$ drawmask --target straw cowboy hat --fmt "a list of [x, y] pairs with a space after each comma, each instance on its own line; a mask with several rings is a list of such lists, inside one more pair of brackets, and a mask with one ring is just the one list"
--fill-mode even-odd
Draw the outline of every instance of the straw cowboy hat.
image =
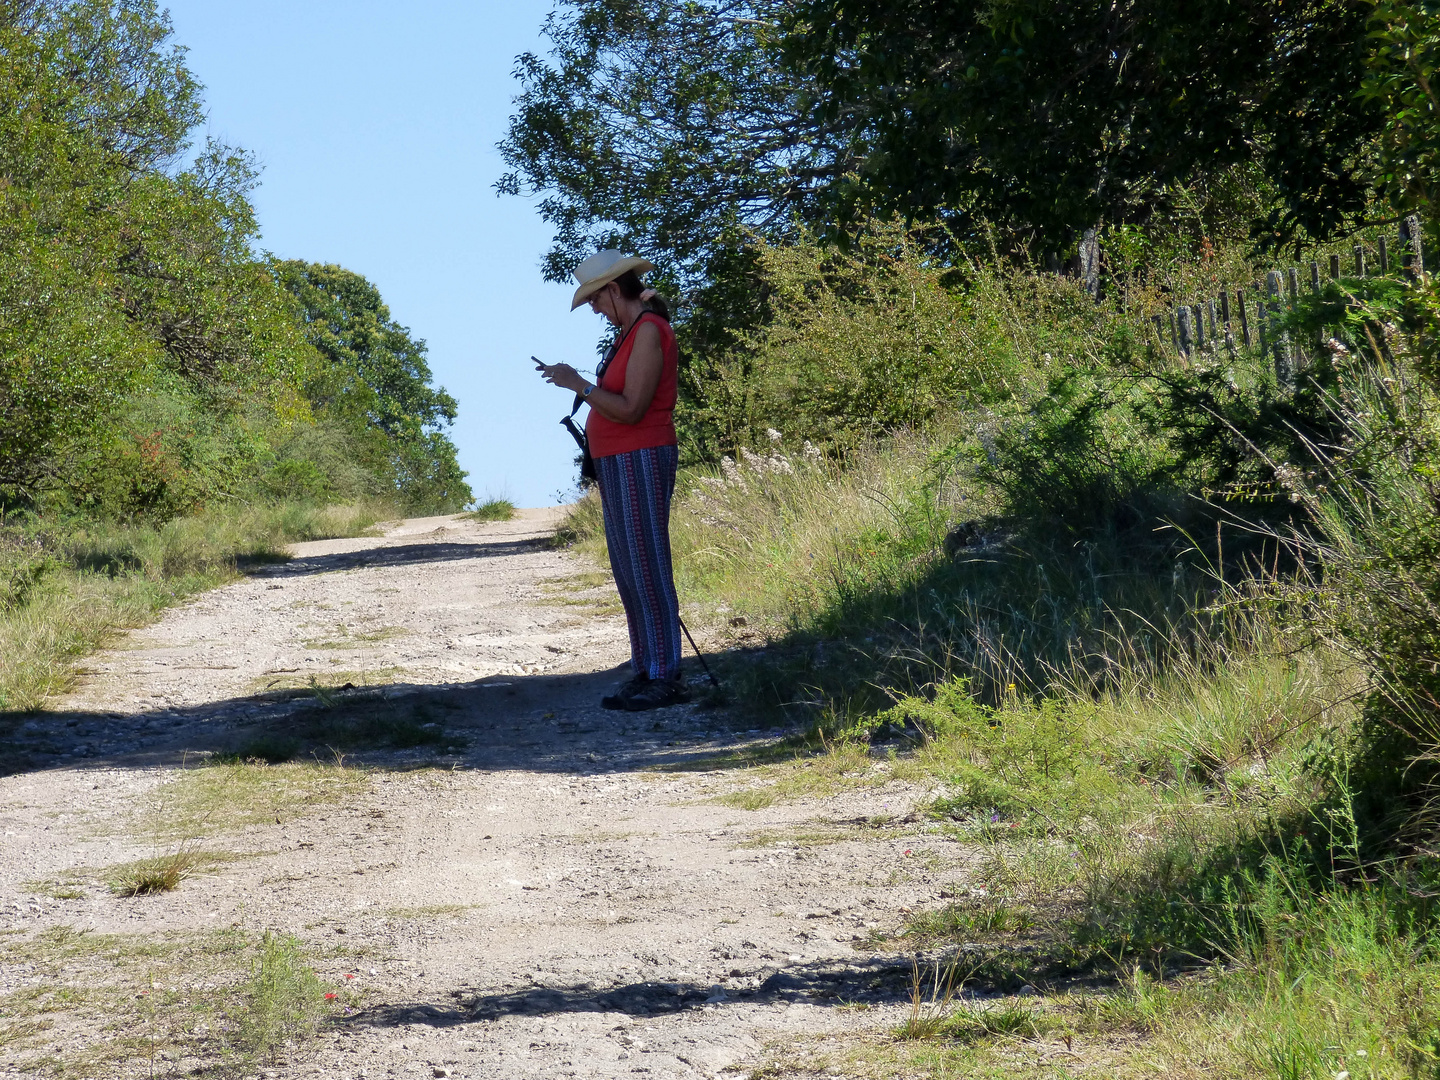
[[642, 258], [624, 256], [619, 250], [605, 249], [583, 261], [573, 270], [573, 275], [579, 283], [573, 298], [572, 311], [588, 300], [592, 294], [629, 271], [644, 273], [655, 269], [653, 264]]

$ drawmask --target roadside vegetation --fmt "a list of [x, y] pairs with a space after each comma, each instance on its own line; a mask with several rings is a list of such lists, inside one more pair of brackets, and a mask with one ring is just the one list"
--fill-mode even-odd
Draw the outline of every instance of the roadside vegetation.
[[[946, 205], [905, 205], [917, 188], [884, 185], [910, 164], [879, 152], [842, 208], [900, 209], [910, 220], [851, 216], [837, 248], [816, 232], [746, 232], [690, 309], [690, 420], [672, 530], [681, 595], [722, 655], [729, 700], [808, 728], [796, 759], [756, 758], [727, 803], [757, 810], [779, 799], [902, 780], [932, 792], [925, 812], [980, 855], [946, 901], [872, 935], [870, 945], [940, 957], [916, 970], [914, 1015], [886, 1038], [792, 1044], [762, 1069], [865, 1076], [1081, 1074], [1318, 1078], [1434, 1076], [1440, 1068], [1440, 917], [1434, 844], [1440, 603], [1440, 427], [1434, 278], [1403, 273], [1394, 221], [1422, 212], [1427, 260], [1435, 261], [1431, 73], [1440, 33], [1432, 14], [1396, 3], [1376, 8], [1348, 108], [1383, 167], [1301, 195], [1276, 183], [1284, 168], [1262, 157], [1152, 179], [1145, 208], [1100, 210], [1058, 231], [1053, 215], [1078, 189], [1037, 210], [1029, 178]], [[806, 51], [869, 42], [851, 67], [835, 57], [806, 70], [833, 91], [837, 118], [888, 30], [860, 31], [816, 2], [791, 15], [784, 49]], [[1206, 346], [1176, 354], [1171, 313], [1224, 292], [1232, 306], [1233, 348], [1219, 323], [1205, 325]], [[1000, 140], [968, 94], [875, 122], [926, 124], [941, 110]], [[604, 543], [593, 495], [576, 507], [560, 535], [600, 556]], [[1274, 300], [1275, 321], [1253, 307], [1266, 272], [1295, 267], [1300, 288]], [[938, 15], [906, 17], [907, 55], [949, 32]], [[1037, 56], [1065, 15], [1032, 13]], [[727, 310], [743, 285], [756, 309], [720, 333]], [[1253, 345], [1243, 342], [1236, 290], [1244, 290]], [[591, 203], [569, 188], [571, 223]], [[974, 179], [961, 169], [924, 190]], [[697, 271], [674, 252], [677, 281]], [[989, 77], [978, 53], [969, 78]]]
[[455, 401], [432, 383], [423, 342], [394, 321], [374, 285], [342, 267], [274, 260], [261, 252], [250, 192], [259, 178], [251, 157], [238, 147], [191, 141], [204, 116], [201, 92], [160, 8], [146, 0], [25, 0], [0, 7], [0, 404], [0, 724], [68, 687], [76, 661], [123, 629], [143, 624], [164, 606], [226, 580], [246, 563], [281, 558], [287, 542], [355, 534], [403, 513], [459, 510], [472, 500], [445, 431], [456, 416]]
[[0, 532], [0, 716], [13, 720], [71, 686], [77, 663], [124, 630], [147, 624], [158, 611], [197, 592], [233, 580], [244, 566], [284, 560], [287, 543], [360, 534], [397, 513], [393, 503], [371, 500], [349, 504], [278, 502], [249, 507], [227, 505], [163, 522], [17, 513]]

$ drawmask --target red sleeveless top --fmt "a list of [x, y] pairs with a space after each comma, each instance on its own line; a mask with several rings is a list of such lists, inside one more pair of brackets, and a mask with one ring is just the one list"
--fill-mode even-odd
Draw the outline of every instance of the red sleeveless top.
[[653, 398], [645, 414], [635, 424], [625, 424], [608, 419], [592, 408], [588, 413], [586, 430], [591, 456], [600, 458], [645, 448], [676, 445], [678, 441], [673, 421], [673, 411], [677, 398], [678, 370], [678, 346], [675, 334], [668, 321], [651, 312], [645, 312], [637, 321], [604, 372], [598, 384], [604, 390], [618, 394], [623, 393], [628, 363], [640, 322], [650, 320], [660, 333], [663, 360], [661, 376]]

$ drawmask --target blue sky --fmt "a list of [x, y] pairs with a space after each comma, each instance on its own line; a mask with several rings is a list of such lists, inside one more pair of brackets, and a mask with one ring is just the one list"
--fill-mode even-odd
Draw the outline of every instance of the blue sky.
[[542, 49], [539, 31], [551, 2], [464, 3], [447, 0], [344, 0], [173, 0], [168, 4], [177, 42], [189, 48], [188, 64], [207, 89], [208, 133], [257, 153], [264, 172], [255, 197], [264, 247], [282, 257], [339, 263], [376, 283], [396, 320], [427, 341], [434, 375], [459, 401], [459, 418], [451, 433], [476, 496], [503, 495], [523, 506], [550, 505], [574, 491], [573, 444], [557, 421], [570, 405], [569, 395], [539, 381], [528, 356], [592, 367], [601, 318], [584, 309], [568, 312], [571, 288], [542, 282], [538, 264], [551, 236], [530, 200], [497, 196], [492, 185], [504, 168], [497, 151], [517, 88], [510, 74], [516, 54]]

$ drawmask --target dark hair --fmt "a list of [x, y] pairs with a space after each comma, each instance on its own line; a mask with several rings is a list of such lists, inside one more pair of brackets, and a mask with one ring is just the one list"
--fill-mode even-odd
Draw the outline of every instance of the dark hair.
[[[635, 271], [629, 270], [614, 280], [624, 298], [634, 300], [639, 299], [647, 287]], [[645, 302], [645, 308], [670, 322], [670, 310], [667, 302], [657, 294]]]

